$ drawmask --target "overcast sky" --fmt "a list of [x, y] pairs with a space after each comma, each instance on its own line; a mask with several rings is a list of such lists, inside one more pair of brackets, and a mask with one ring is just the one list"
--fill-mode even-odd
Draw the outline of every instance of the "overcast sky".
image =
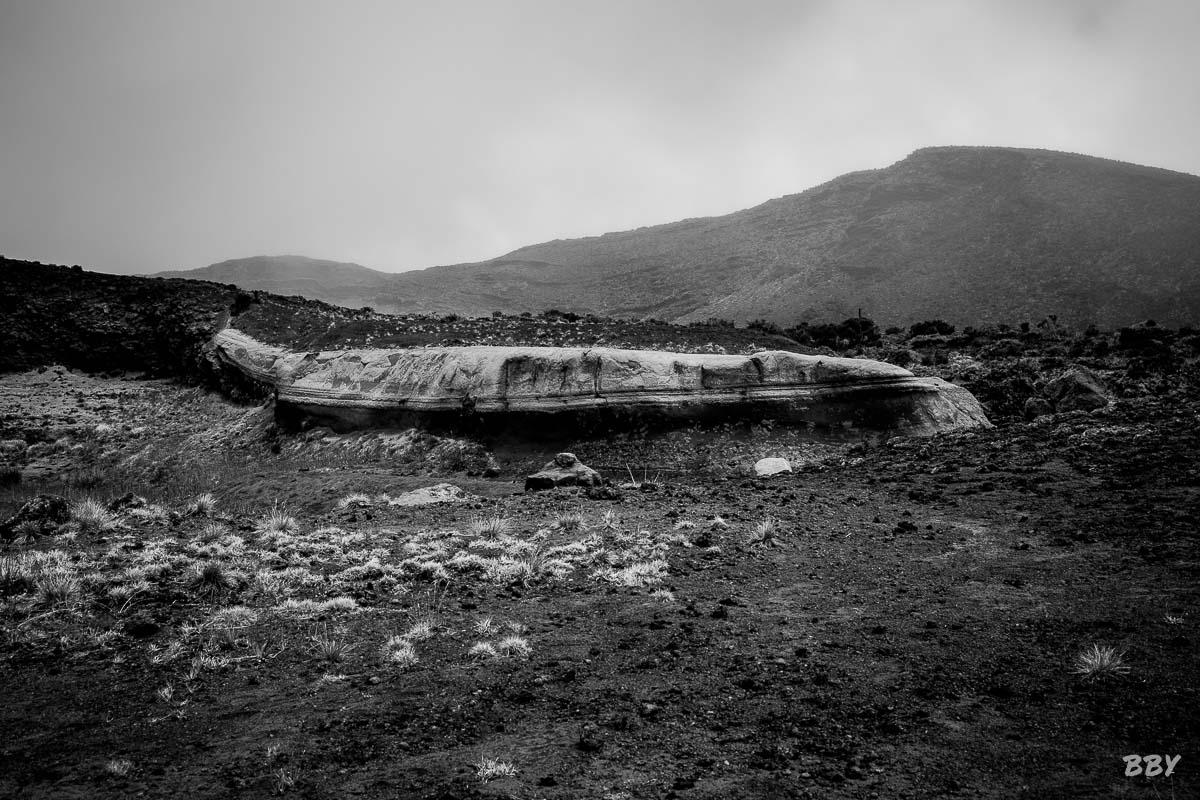
[[1193, 0], [802, 2], [688, 0], [285, 2], [190, 0], [0, 0], [0, 254], [120, 273], [189, 268], [249, 255], [296, 253], [394, 271], [494, 257], [523, 245], [732, 211], [811, 187], [848, 171], [887, 166], [923, 145], [986, 144], [1069, 150], [1200, 174], [1200, 2]]

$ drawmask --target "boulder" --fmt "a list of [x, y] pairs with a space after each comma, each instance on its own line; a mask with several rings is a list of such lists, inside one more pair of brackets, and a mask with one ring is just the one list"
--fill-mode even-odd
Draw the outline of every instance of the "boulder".
[[769, 476], [786, 472], [792, 472], [791, 466], [786, 459], [777, 457], [769, 457], [758, 460], [754, 466], [755, 474], [760, 477]]
[[428, 487], [424, 487], [404, 493], [389, 500], [389, 506], [420, 506], [440, 503], [467, 502], [477, 498], [458, 487], [447, 483], [441, 483]]
[[574, 454], [565, 452], [557, 455], [539, 471], [526, 477], [525, 491], [535, 491], [562, 486], [584, 486], [593, 487], [602, 485], [603, 480], [598, 473], [578, 460]]
[[1106, 406], [1110, 399], [1110, 394], [1106, 386], [1096, 374], [1082, 367], [1075, 367], [1058, 377], [1046, 383], [1044, 393], [1057, 412], [1082, 411], [1090, 411]]
[[1026, 420], [1033, 420], [1043, 416], [1054, 414], [1054, 409], [1050, 402], [1043, 398], [1039, 397], [1030, 397], [1024, 405], [1023, 413]]
[[0, 456], [15, 458], [24, 455], [28, 448], [26, 442], [22, 439], [4, 439], [0, 441]]
[[62, 496], [42, 494], [36, 496], [23, 504], [14, 515], [0, 525], [0, 538], [7, 539], [13, 538], [15, 530], [22, 523], [31, 522], [37, 525], [43, 530], [67, 522], [70, 517], [69, 503]]

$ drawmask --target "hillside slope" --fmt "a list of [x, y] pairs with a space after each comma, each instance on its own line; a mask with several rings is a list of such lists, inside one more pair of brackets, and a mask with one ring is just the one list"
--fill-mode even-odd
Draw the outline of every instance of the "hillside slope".
[[277, 256], [260, 256], [228, 260], [197, 269], [155, 273], [155, 277], [192, 279], [237, 285], [248, 290], [259, 290], [287, 296], [296, 295], [350, 307], [358, 307], [372, 303], [378, 293], [388, 286], [394, 276], [349, 262], [339, 262], [292, 255]]
[[848, 174], [812, 189], [725, 216], [691, 220], [594, 237], [536, 244], [487, 262], [437, 267], [398, 275], [372, 305], [384, 310], [474, 314], [547, 308], [684, 321], [721, 317], [742, 320], [762, 318], [781, 323], [847, 318], [860, 309], [876, 320], [900, 324], [938, 317], [962, 324], [1041, 319], [1055, 313], [1061, 320], [1115, 326], [1150, 317], [1173, 325], [1200, 321], [1200, 177], [1085, 156], [1050, 151], [997, 148], [947, 147], [920, 150], [886, 169]]

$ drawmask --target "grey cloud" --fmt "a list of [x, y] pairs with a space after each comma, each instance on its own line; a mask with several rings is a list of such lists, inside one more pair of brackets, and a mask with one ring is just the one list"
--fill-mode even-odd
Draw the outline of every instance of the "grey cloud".
[[0, 253], [118, 271], [154, 271], [261, 253], [302, 253], [395, 270], [490, 257], [525, 244], [729, 211], [809, 187], [846, 171], [883, 166], [924, 145], [991, 144], [1052, 147], [1200, 173], [1200, 154], [1194, 147], [1200, 110], [1200, 5], [1189, 2], [683, 2], [219, 2], [0, 0], [0, 181]]

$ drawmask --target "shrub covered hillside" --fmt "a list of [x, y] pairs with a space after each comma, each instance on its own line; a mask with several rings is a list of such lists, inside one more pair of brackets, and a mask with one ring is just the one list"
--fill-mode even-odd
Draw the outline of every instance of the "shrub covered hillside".
[[160, 376], [197, 377], [200, 370], [199, 347], [214, 333], [222, 314], [232, 308], [239, 292], [235, 287], [195, 281], [167, 280], [89, 272], [79, 268], [0, 258], [0, 372], [18, 371], [55, 363], [95, 372], [134, 370]]

